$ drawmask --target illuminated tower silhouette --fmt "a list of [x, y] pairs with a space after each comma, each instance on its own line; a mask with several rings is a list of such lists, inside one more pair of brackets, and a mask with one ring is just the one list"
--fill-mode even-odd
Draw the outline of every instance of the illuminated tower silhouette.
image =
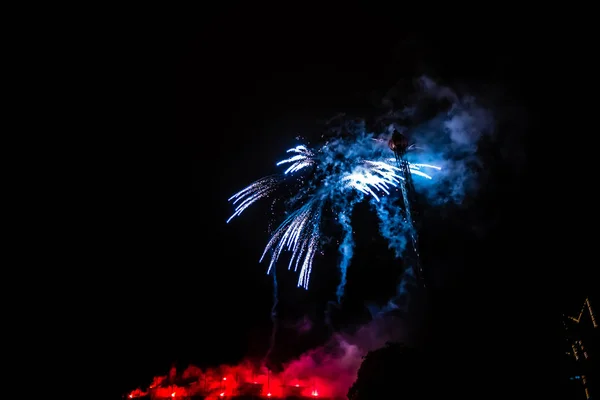
[[418, 281], [422, 287], [426, 287], [425, 279], [419, 256], [418, 240], [417, 223], [416, 219], [418, 215], [416, 194], [410, 170], [409, 163], [405, 157], [406, 153], [413, 145], [409, 145], [408, 139], [402, 134], [395, 129], [388, 143], [389, 147], [395, 155], [397, 166], [400, 170], [400, 174], [403, 179], [400, 183], [404, 208], [405, 218], [405, 222], [408, 227], [407, 234], [410, 245], [404, 255], [404, 260], [412, 269]]
[[[597, 349], [593, 347], [597, 345], [598, 323], [595, 316], [589, 298], [586, 298], [580, 311], [577, 317], [563, 315], [563, 325], [567, 359], [565, 364], [566, 368], [568, 391], [567, 395], [574, 400], [581, 399], [592, 400], [592, 393], [598, 392], [598, 382], [597, 363], [594, 358], [598, 356]], [[595, 353], [593, 358], [590, 352]], [[589, 314], [589, 321], [587, 317]]]

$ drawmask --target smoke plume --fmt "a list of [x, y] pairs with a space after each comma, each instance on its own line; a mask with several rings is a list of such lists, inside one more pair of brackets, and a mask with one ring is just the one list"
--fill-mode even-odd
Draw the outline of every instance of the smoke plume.
[[296, 395], [345, 399], [349, 389], [354, 381], [363, 358], [369, 351], [382, 347], [386, 342], [407, 340], [401, 321], [388, 316], [374, 319], [351, 334], [338, 333], [332, 336], [327, 343], [320, 347], [309, 351], [297, 358], [286, 363], [282, 371], [277, 373], [270, 371], [262, 364], [257, 364], [250, 360], [246, 360], [237, 365], [224, 365], [209, 369], [203, 369], [190, 365], [178, 375], [172, 368], [168, 376], [158, 376], [153, 379], [147, 390], [136, 389], [129, 394], [130, 399], [150, 393], [156, 398], [174, 398], [186, 396], [203, 395], [208, 399], [217, 399], [243, 393], [252, 393], [270, 397], [277, 397], [296, 394]]
[[428, 77], [421, 77], [418, 82], [420, 90], [418, 97], [418, 105], [411, 108], [410, 112], [413, 116], [419, 113], [423, 114], [421, 109], [426, 107], [437, 111], [432, 112], [426, 120], [417, 119], [414, 126], [409, 127], [410, 139], [424, 150], [413, 153], [415, 162], [434, 163], [442, 168], [433, 180], [416, 180], [415, 185], [426, 197], [430, 205], [439, 205], [447, 203], [461, 203], [466, 196], [477, 192], [479, 173], [483, 165], [478, 155], [479, 144], [482, 137], [494, 134], [496, 123], [491, 111], [479, 104], [473, 95], [459, 95], [450, 88], [438, 85]]

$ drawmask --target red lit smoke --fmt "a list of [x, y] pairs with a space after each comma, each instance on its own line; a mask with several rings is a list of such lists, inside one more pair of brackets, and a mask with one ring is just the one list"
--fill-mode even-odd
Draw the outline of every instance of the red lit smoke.
[[128, 394], [129, 398], [147, 396], [153, 399], [181, 398], [197, 395], [206, 396], [206, 399], [222, 399], [244, 394], [253, 394], [262, 398], [281, 398], [294, 395], [309, 398], [346, 398], [348, 390], [355, 380], [363, 357], [369, 351], [381, 347], [388, 341], [406, 340], [405, 330], [401, 329], [400, 322], [389, 317], [385, 318], [378, 317], [352, 335], [336, 334], [323, 346], [309, 351], [284, 365], [282, 373], [273, 373], [263, 366], [258, 366], [246, 360], [235, 366], [223, 365], [215, 368], [203, 370], [192, 365], [179, 374], [173, 367], [168, 376], [156, 377], [146, 390], [136, 389]]

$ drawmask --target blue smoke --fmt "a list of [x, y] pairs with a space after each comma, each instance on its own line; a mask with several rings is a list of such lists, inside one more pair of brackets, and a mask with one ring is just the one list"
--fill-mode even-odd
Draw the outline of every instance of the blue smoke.
[[338, 213], [338, 221], [342, 227], [343, 231], [343, 239], [339, 247], [339, 251], [341, 256], [339, 267], [341, 275], [339, 284], [336, 291], [337, 300], [338, 304], [341, 303], [345, 288], [347, 276], [347, 270], [350, 264], [353, 254], [354, 243], [353, 236], [352, 226], [351, 226], [349, 214], [353, 210], [347, 210], [343, 212]]
[[[495, 122], [490, 112], [479, 105], [472, 96], [460, 96], [451, 89], [437, 84], [427, 77], [423, 77], [418, 80], [419, 92], [414, 104], [395, 114], [402, 118], [419, 113], [419, 102], [424, 99], [449, 102], [449, 106], [423, 122], [410, 126], [409, 141], [420, 147], [420, 151], [409, 152], [408, 159], [411, 163], [431, 164], [441, 167], [441, 171], [436, 171], [433, 179], [413, 179], [417, 191], [422, 194], [429, 207], [451, 203], [460, 204], [467, 195], [476, 191], [481, 165], [477, 152], [479, 140], [484, 136], [493, 133]], [[376, 212], [379, 220], [380, 233], [397, 258], [403, 258], [407, 246], [411, 246], [411, 237], [418, 235], [412, 222], [409, 208], [395, 202], [393, 196], [370, 197], [370, 203]], [[342, 300], [347, 280], [347, 273], [354, 251], [354, 240], [350, 218], [354, 205], [365, 197], [359, 196], [352, 201], [342, 194], [334, 199], [334, 207], [337, 211], [339, 223], [343, 231], [339, 249], [340, 281], [336, 291], [338, 305]], [[326, 153], [326, 164], [339, 167], [348, 159], [359, 159], [372, 149], [372, 140], [378, 133], [368, 133], [362, 120], [346, 128], [353, 133], [353, 141], [331, 139], [325, 148], [335, 148], [334, 152]], [[406, 266], [399, 283], [396, 296], [391, 300], [392, 304], [408, 296], [409, 287], [417, 283], [411, 266]], [[407, 204], [408, 200], [405, 185], [399, 184], [403, 199], [399, 203]], [[404, 130], [400, 124], [393, 122], [387, 127], [391, 131], [394, 127]], [[332, 154], [344, 154], [344, 159], [334, 159]], [[382, 156], [388, 150], [384, 147]]]
[[[435, 179], [413, 179], [415, 188], [424, 198], [427, 207], [437, 206], [450, 203], [461, 204], [465, 197], [477, 191], [481, 171], [483, 167], [477, 154], [479, 142], [484, 136], [494, 134], [495, 121], [490, 111], [479, 105], [473, 96], [460, 96], [449, 88], [437, 84], [427, 77], [421, 77], [418, 82], [420, 91], [414, 104], [424, 100], [445, 101], [449, 106], [425, 120], [409, 127], [409, 141], [416, 144], [421, 150], [407, 154], [410, 163], [434, 164], [442, 168], [435, 175]], [[418, 235], [410, 218], [410, 207], [405, 210], [407, 199], [404, 185], [401, 185], [404, 206], [399, 204], [395, 205], [393, 198], [386, 196], [377, 201], [370, 199], [370, 204], [378, 215], [380, 235], [387, 240], [389, 249], [393, 251], [397, 258], [403, 258], [407, 249], [411, 244], [411, 235]], [[371, 313], [383, 313], [396, 309], [406, 310], [409, 304], [411, 288], [416, 288], [416, 279], [412, 266], [406, 264], [395, 294], [384, 308], [370, 306]], [[419, 110], [419, 105], [407, 107], [395, 114], [402, 117], [415, 115]], [[403, 125], [393, 122], [388, 129], [402, 129]]]
[[395, 199], [388, 197], [384, 197], [377, 201], [371, 201], [370, 204], [375, 210], [379, 219], [379, 226], [382, 237], [387, 240], [389, 249], [393, 250], [396, 257], [400, 259], [408, 243], [407, 239], [410, 229], [410, 225], [406, 223], [403, 210], [400, 206], [392, 204]]
[[[376, 212], [379, 219], [379, 228], [381, 236], [387, 240], [389, 249], [393, 251], [396, 258], [402, 258], [403, 255], [409, 242], [408, 238], [413, 228], [412, 224], [407, 222], [404, 210], [398, 205], [393, 204], [395, 199], [388, 197], [383, 197], [380, 202], [372, 201], [369, 203]], [[396, 290], [396, 294], [390, 299], [386, 307], [376, 310], [372, 305], [370, 308], [371, 314], [385, 312], [395, 309], [401, 309], [405, 311], [408, 305], [409, 287], [416, 287], [416, 281], [413, 270], [410, 265], [405, 267]]]
[[[267, 362], [271, 353], [272, 353], [274, 348], [279, 325], [277, 315], [277, 308], [279, 301], [278, 282], [277, 277], [276, 268], [274, 268], [269, 272], [272, 274], [273, 282], [273, 287], [272, 298], [273, 302], [270, 315], [272, 324], [272, 330], [270, 340], [269, 347], [263, 359], [263, 363]], [[272, 220], [269, 220], [268, 231], [270, 233], [273, 231]], [[277, 200], [277, 198], [271, 204], [271, 211], [274, 207]]]
[[273, 279], [273, 305], [271, 311], [272, 331], [271, 333], [270, 344], [266, 354], [263, 360], [267, 361], [274, 348], [275, 344], [276, 337], [278, 329], [277, 311], [277, 306], [279, 301], [278, 296], [278, 283], [276, 273], [276, 268], [273, 268], [271, 272]]
[[[428, 120], [412, 127], [410, 140], [416, 142], [424, 151], [410, 153], [410, 162], [427, 163], [434, 163], [441, 168], [433, 180], [415, 179], [414, 183], [418, 191], [425, 195], [429, 205], [434, 206], [450, 203], [461, 204], [466, 196], [477, 191], [480, 174], [483, 166], [477, 153], [480, 140], [485, 136], [492, 135], [495, 130], [495, 120], [491, 112], [479, 104], [474, 96], [460, 96], [448, 87], [440, 86], [427, 77], [421, 77], [419, 81], [421, 92], [420, 97], [424, 98], [449, 102], [449, 107]], [[408, 111], [414, 113], [416, 108]]]
[[[276, 164], [288, 168], [278, 175], [261, 178], [228, 199], [236, 205], [236, 210], [230, 219], [240, 214], [250, 205], [262, 198], [277, 197], [283, 199], [291, 211], [286, 219], [274, 230], [261, 258], [270, 255], [269, 271], [274, 267], [283, 250], [293, 253], [288, 268], [300, 268], [298, 286], [308, 288], [314, 257], [320, 250], [322, 214], [329, 205], [337, 217], [343, 231], [339, 249], [340, 282], [336, 290], [338, 304], [342, 299], [346, 285], [347, 273], [354, 251], [354, 241], [350, 219], [354, 205], [369, 196], [379, 216], [381, 233], [388, 241], [397, 258], [403, 258], [406, 246], [416, 242], [417, 233], [411, 223], [407, 207], [395, 206], [389, 197], [398, 193], [396, 189], [402, 189], [403, 202], [406, 206], [408, 197], [394, 170], [394, 155], [387, 146], [390, 130], [394, 128], [405, 134], [412, 146], [405, 156], [412, 166], [416, 190], [427, 203], [419, 206], [427, 207], [449, 203], [461, 204], [467, 195], [477, 190], [480, 173], [483, 168], [477, 154], [480, 138], [494, 132], [494, 121], [489, 111], [480, 106], [473, 97], [459, 95], [451, 89], [439, 85], [424, 76], [418, 81], [419, 92], [414, 99], [403, 99], [404, 109], [392, 110], [377, 122], [376, 132], [368, 132], [364, 120], [345, 121], [335, 136], [323, 135], [325, 143], [311, 149], [302, 144], [288, 150], [291, 157]], [[397, 290], [402, 294], [407, 290], [402, 286]], [[387, 166], [383, 170], [375, 171], [383, 165]], [[431, 102], [435, 103], [435, 109], [430, 109]]]

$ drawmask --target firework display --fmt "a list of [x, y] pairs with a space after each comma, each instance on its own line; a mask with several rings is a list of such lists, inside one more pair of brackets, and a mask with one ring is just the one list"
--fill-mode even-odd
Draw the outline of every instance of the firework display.
[[[276, 164], [287, 167], [281, 174], [260, 179], [238, 192], [229, 199], [236, 207], [228, 222], [259, 200], [271, 197], [277, 198], [281, 187], [293, 187], [295, 192], [288, 200], [292, 210], [273, 233], [265, 248], [260, 261], [269, 258], [267, 273], [274, 267], [283, 251], [291, 251], [288, 268], [299, 272], [298, 286], [308, 288], [315, 255], [319, 249], [322, 215], [325, 209], [331, 210], [344, 231], [344, 238], [340, 246], [342, 279], [338, 295], [343, 294], [346, 273], [352, 254], [352, 227], [349, 222], [354, 205], [366, 198], [379, 203], [382, 197], [390, 195], [392, 189], [406, 191], [407, 183], [412, 182], [411, 174], [423, 179], [432, 179], [431, 172], [441, 170], [437, 165], [406, 161], [406, 166], [397, 160], [387, 146], [387, 133], [377, 135], [359, 129], [352, 137], [343, 137], [330, 140], [318, 148], [312, 149], [302, 144], [286, 151], [292, 155]], [[404, 223], [411, 226], [410, 208], [407, 204], [408, 199], [405, 195]], [[414, 144], [404, 147], [406, 152], [419, 150]], [[386, 201], [385, 206], [397, 207]]]
[[[273, 277], [272, 330], [269, 349], [263, 360], [203, 369], [191, 366], [179, 374], [174, 368], [168, 376], [157, 376], [144, 390], [140, 388], [124, 394], [125, 398], [175, 399], [268, 398], [316, 398], [345, 399], [365, 355], [370, 351], [381, 347], [389, 340], [407, 339], [408, 331], [393, 328], [399, 319], [385, 312], [404, 307], [402, 300], [415, 278], [424, 286], [423, 270], [419, 260], [418, 237], [421, 202], [424, 208], [454, 203], [460, 204], [469, 192], [477, 189], [479, 163], [477, 151], [481, 136], [493, 131], [493, 118], [470, 97], [462, 97], [424, 77], [418, 81], [419, 98], [444, 105], [429, 116], [410, 119], [417, 112], [418, 106], [406, 104], [403, 110], [390, 112], [370, 126], [365, 119], [347, 118], [343, 114], [338, 126], [331, 128], [316, 141], [297, 138], [281, 161], [275, 163], [275, 173], [258, 179], [228, 198], [233, 210], [226, 222], [230, 223], [258, 202], [271, 203], [269, 220], [266, 226], [269, 237], [258, 261], [266, 263], [265, 271]], [[308, 290], [314, 265], [322, 266], [314, 261], [337, 244], [339, 277], [335, 306], [340, 307], [345, 291], [347, 273], [354, 255], [354, 231], [361, 228], [352, 220], [354, 211], [359, 203], [368, 203], [378, 223], [379, 232], [396, 258], [402, 259], [400, 277], [395, 296], [382, 308], [368, 308], [372, 315], [390, 317], [375, 318], [352, 334], [335, 331], [327, 345], [306, 351], [295, 359], [284, 361], [282, 370], [274, 372], [267, 361], [274, 347], [277, 326], [278, 286], [276, 269], [282, 260], [298, 274], [297, 286]], [[339, 228], [330, 233], [333, 225]]]

